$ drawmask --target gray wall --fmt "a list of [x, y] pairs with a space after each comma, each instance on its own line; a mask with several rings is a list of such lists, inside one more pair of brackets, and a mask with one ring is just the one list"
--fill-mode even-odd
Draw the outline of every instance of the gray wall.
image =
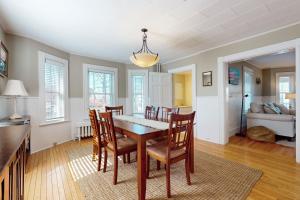
[[10, 34], [6, 34], [7, 46], [10, 55], [9, 58], [9, 79], [18, 79], [23, 81], [26, 88], [30, 96], [39, 96], [39, 82], [38, 55], [38, 51], [42, 51], [56, 56], [65, 59], [69, 60], [69, 97], [83, 97], [83, 79], [82, 75], [83, 71], [82, 67], [83, 63], [106, 66], [110, 67], [114, 67], [118, 68], [118, 79], [119, 97], [126, 97], [126, 65], [121, 63], [113, 62], [97, 59], [81, 56], [75, 55], [71, 55], [68, 53], [54, 48], [39, 42], [23, 37]]
[[90, 64], [104, 66], [118, 68], [118, 92], [119, 98], [123, 98], [126, 97], [126, 82], [127, 78], [126, 73], [126, 65], [121, 63], [102, 60], [86, 57], [75, 55], [70, 55], [69, 72], [69, 85], [70, 97], [83, 97], [83, 64]]
[[38, 55], [38, 51], [43, 51], [61, 58], [69, 60], [69, 54], [36, 41], [26, 38], [9, 34], [6, 35], [8, 45], [8, 49], [10, 54], [9, 59], [9, 73], [8, 75], [9, 79], [18, 79], [23, 81], [29, 96], [39, 96], [39, 82]]
[[283, 72], [295, 72], [295, 66], [291, 67], [286, 67], [274, 68], [264, 69], [262, 70], [263, 76], [262, 87], [263, 85], [262, 91], [263, 95], [261, 96], [276, 96], [276, 73]]
[[[300, 37], [300, 25], [296, 25], [287, 28], [270, 33], [256, 37], [233, 44], [222, 47], [199, 54], [194, 56], [177, 61], [163, 65], [163, 70], [166, 71], [169, 69], [192, 64], [196, 64], [197, 68], [197, 96], [216, 96], [218, 91], [217, 90], [217, 58], [220, 57], [244, 51], [269, 45], [294, 39]], [[206, 71], [213, 71], [213, 86], [209, 87], [202, 87], [202, 72]]]

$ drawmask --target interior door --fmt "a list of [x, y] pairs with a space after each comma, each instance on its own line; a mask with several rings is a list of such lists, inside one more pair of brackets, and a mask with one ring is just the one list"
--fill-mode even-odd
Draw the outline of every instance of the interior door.
[[150, 72], [149, 73], [149, 101], [150, 105], [157, 106], [173, 107], [172, 106], [172, 75], [168, 73]]

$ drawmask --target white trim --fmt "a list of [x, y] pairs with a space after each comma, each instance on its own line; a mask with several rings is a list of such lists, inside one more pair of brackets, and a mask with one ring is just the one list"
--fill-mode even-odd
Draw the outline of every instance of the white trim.
[[88, 78], [88, 74], [87, 74], [89, 69], [95, 70], [97, 71], [110, 72], [114, 74], [114, 91], [113, 100], [113, 104], [116, 105], [118, 104], [118, 68], [95, 65], [84, 63], [83, 66], [83, 90], [84, 108], [85, 118], [89, 117], [88, 116], [88, 94], [88, 82], [87, 84]]
[[[295, 54], [296, 52], [296, 85], [300, 85], [299, 83], [300, 77], [300, 39], [297, 39], [289, 41], [271, 45], [255, 49], [218, 58], [218, 96], [219, 100], [220, 122], [219, 126], [220, 134], [220, 143], [225, 145], [228, 141], [228, 130], [227, 126], [228, 122], [227, 121], [228, 117], [226, 117], [228, 114], [227, 103], [228, 105], [228, 76], [226, 76], [228, 64], [227, 63], [251, 58], [268, 54], [275, 53], [281, 50], [290, 49], [296, 49]], [[296, 161], [300, 164], [300, 124], [299, 120], [296, 120]], [[296, 97], [297, 105], [300, 105], [300, 87], [296, 87]], [[296, 116], [300, 116], [300, 106], [296, 106]]]
[[46, 121], [45, 102], [44, 87], [45, 83], [44, 70], [45, 60], [48, 59], [53, 60], [57, 62], [62, 63], [64, 68], [64, 115], [64, 119], [59, 121], [68, 121], [69, 119], [69, 95], [68, 90], [69, 86], [68, 73], [68, 68], [69, 68], [68, 64], [68, 60], [61, 58], [55, 56], [41, 51], [38, 51], [38, 55], [39, 73], [39, 105], [40, 125], [51, 123], [51, 124], [55, 124], [57, 122], [50, 122]]
[[162, 65], [173, 63], [177, 61], [178, 61], [189, 58], [194, 56], [199, 55], [206, 52], [220, 48], [224, 47], [241, 42], [251, 39], [268, 34], [274, 32], [288, 28], [296, 25], [300, 24], [300, 21], [293, 23], [288, 25], [277, 28], [267, 31], [260, 33], [247, 37], [230, 42], [220, 45], [206, 49], [202, 50], [186, 56], [181, 56], [183, 57], [178, 58], [162, 63]]
[[148, 105], [149, 99], [149, 72], [148, 70], [144, 70], [140, 69], [141, 70], [128, 69], [127, 72], [127, 80], [128, 86], [127, 90], [128, 94], [128, 100], [129, 102], [127, 106], [127, 110], [128, 114], [132, 114], [133, 112], [132, 104], [133, 106], [132, 99], [132, 86], [131, 77], [134, 73], [134, 75], [140, 74], [145, 76], [144, 80], [145, 82], [144, 91], [145, 95], [144, 98], [145, 106]]
[[[168, 73], [174, 74], [172, 73], [177, 73], [189, 71], [192, 71], [192, 106], [194, 111], [197, 111], [197, 86], [196, 75], [197, 77], [196, 68], [196, 64], [192, 64], [190, 65], [174, 68], [175, 69], [170, 69], [169, 68]], [[196, 119], [195, 120], [196, 122]]]
[[284, 76], [289, 76], [293, 79], [291, 80], [292, 82], [292, 87], [290, 92], [295, 92], [295, 72], [277, 72], [276, 74], [276, 78], [275, 82], [276, 86], [275, 85], [276, 91], [276, 102], [279, 103], [280, 103], [279, 90], [279, 77]]

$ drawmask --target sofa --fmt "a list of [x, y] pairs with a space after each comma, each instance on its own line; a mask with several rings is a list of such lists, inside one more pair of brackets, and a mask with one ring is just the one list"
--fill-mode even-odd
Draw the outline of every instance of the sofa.
[[[251, 103], [249, 111], [247, 114], [247, 128], [250, 128], [256, 126], [263, 126], [273, 131], [277, 135], [289, 137], [290, 139], [295, 137], [295, 110], [293, 109], [288, 109], [282, 105], [279, 105], [275, 103], [267, 104], [261, 104]], [[272, 108], [273, 105], [276, 108]]]

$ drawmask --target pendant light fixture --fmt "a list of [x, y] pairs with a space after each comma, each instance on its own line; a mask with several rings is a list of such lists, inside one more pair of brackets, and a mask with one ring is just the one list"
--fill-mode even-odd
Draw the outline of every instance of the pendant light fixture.
[[146, 32], [149, 31], [145, 28], [144, 27], [141, 31], [143, 32], [143, 42], [142, 47], [139, 51], [135, 52], [133, 52], [133, 54], [130, 58], [131, 62], [137, 66], [145, 68], [150, 67], [156, 64], [159, 60], [159, 58], [158, 53], [154, 53], [148, 48], [147, 43], [147, 37]]

